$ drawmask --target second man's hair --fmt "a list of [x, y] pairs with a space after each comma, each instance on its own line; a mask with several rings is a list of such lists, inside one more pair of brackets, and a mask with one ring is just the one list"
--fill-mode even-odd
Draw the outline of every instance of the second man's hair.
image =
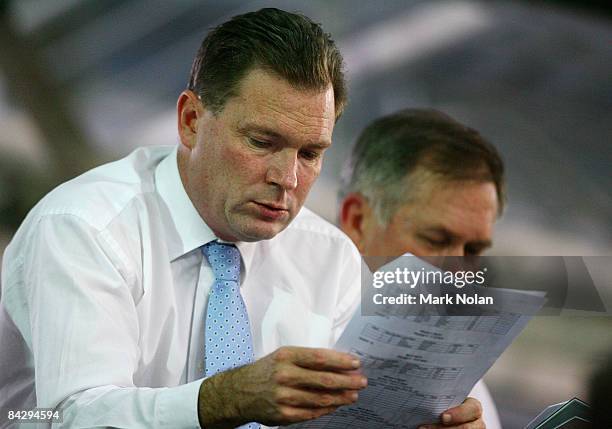
[[396, 113], [377, 119], [362, 132], [353, 150], [349, 174], [341, 193], [357, 192], [366, 197], [373, 208], [379, 222], [383, 224], [387, 224], [399, 206], [409, 201], [423, 184], [436, 180], [447, 181], [468, 181], [491, 182], [495, 185], [500, 214], [504, 203], [504, 170], [503, 163], [496, 149], [476, 131], [459, 123], [447, 115], [435, 110], [423, 109], [406, 109]]

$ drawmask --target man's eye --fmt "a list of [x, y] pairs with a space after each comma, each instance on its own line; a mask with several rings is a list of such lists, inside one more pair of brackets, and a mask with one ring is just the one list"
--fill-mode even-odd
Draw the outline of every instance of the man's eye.
[[320, 157], [320, 152], [314, 151], [301, 151], [300, 154], [301, 157], [307, 160], [315, 160]]
[[445, 240], [441, 239], [436, 239], [429, 237], [423, 237], [424, 240], [432, 247], [438, 248], [446, 245], [449, 243]]
[[272, 144], [268, 142], [259, 140], [253, 138], [249, 138], [249, 144], [253, 146], [254, 147], [263, 149], [268, 148], [272, 146]]

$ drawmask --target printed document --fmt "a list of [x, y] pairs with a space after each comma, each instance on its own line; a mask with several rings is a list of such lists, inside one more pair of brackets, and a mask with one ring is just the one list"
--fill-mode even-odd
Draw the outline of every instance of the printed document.
[[358, 310], [334, 348], [360, 357], [362, 364], [362, 370], [368, 378], [368, 387], [362, 391], [356, 404], [340, 408], [336, 412], [318, 419], [290, 426], [301, 429], [342, 429], [349, 428], [386, 429], [391, 428], [414, 429], [421, 424], [438, 422], [440, 414], [447, 409], [461, 403], [477, 382], [526, 325], [529, 320], [544, 304], [544, 294], [504, 289], [488, 289], [487, 293], [498, 302], [503, 302], [503, 308], [487, 311], [482, 314], [451, 316], [423, 314], [405, 316], [391, 315], [386, 312], [373, 316], [363, 316]]

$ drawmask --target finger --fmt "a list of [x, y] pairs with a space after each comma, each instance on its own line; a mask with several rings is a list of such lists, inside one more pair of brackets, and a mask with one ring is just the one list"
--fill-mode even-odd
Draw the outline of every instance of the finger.
[[280, 385], [290, 387], [312, 389], [329, 391], [342, 390], [359, 390], [367, 386], [367, 378], [360, 374], [353, 374], [339, 373], [327, 371], [317, 371], [309, 369], [305, 369], [298, 366], [285, 366], [278, 370], [274, 376], [274, 381]]
[[486, 428], [483, 420], [480, 419], [472, 422], [456, 425], [448, 426], [441, 424], [432, 424], [422, 425], [417, 428], [420, 429], [484, 429]]
[[362, 375], [364, 374], [361, 368], [359, 368], [357, 369], [345, 371], [339, 371], [344, 374], [355, 375]]
[[469, 397], [460, 405], [452, 408], [444, 412], [441, 416], [441, 421], [445, 426], [456, 425], [463, 423], [466, 423], [478, 420], [482, 417], [482, 407], [480, 402], [474, 398]]
[[282, 425], [300, 422], [317, 418], [335, 411], [338, 407], [316, 408], [303, 408], [287, 406], [283, 406], [279, 408], [279, 414], [275, 420], [271, 422], [262, 421], [261, 423], [269, 423], [268, 426], [282, 424]]
[[358, 400], [358, 393], [355, 391], [324, 391], [308, 390], [289, 388], [279, 389], [277, 403], [299, 408], [322, 408], [335, 407], [352, 404]]
[[[291, 355], [290, 360], [297, 365], [304, 368], [323, 370], [328, 370], [345, 371], [354, 370], [360, 367], [360, 362], [358, 358], [350, 354], [341, 352], [335, 350], [319, 348], [312, 348], [292, 347], [287, 349]], [[277, 351], [280, 352], [286, 349], [284, 348]]]

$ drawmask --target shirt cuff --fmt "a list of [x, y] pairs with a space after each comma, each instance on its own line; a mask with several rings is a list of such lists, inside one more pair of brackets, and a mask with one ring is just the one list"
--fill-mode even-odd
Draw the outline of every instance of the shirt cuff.
[[198, 399], [200, 387], [203, 380], [200, 379], [189, 383], [175, 387], [165, 389], [159, 397], [158, 420], [161, 428], [200, 428], [198, 413]]

